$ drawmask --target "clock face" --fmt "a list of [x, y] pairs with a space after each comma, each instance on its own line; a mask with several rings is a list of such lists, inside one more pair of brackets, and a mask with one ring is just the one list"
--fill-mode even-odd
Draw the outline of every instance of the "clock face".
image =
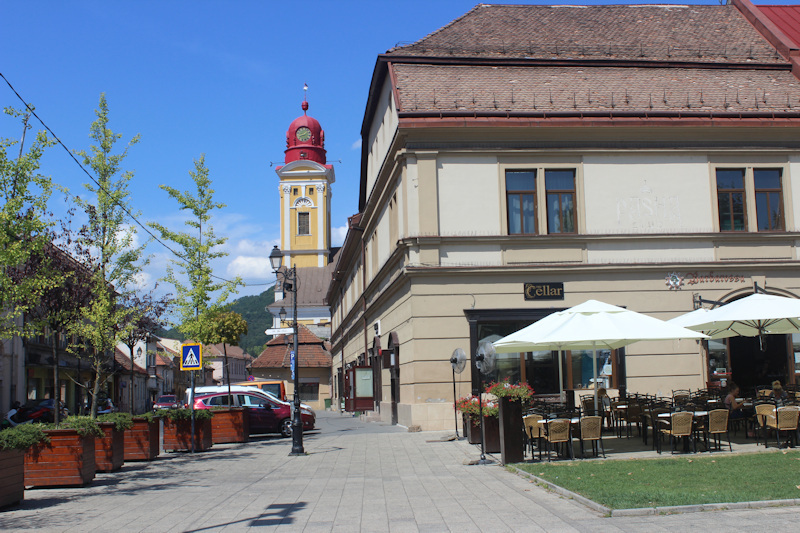
[[307, 127], [303, 126], [296, 130], [296, 138], [300, 141], [304, 141], [302, 142], [308, 141], [311, 137], [311, 130]]

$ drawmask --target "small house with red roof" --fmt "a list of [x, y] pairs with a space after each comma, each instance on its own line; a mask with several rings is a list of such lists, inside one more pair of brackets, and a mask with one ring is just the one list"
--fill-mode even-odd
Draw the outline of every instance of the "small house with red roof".
[[[299, 325], [299, 334], [298, 338], [300, 399], [315, 409], [324, 409], [325, 399], [330, 399], [331, 365], [331, 356], [327, 342], [315, 335], [305, 325]], [[287, 384], [287, 396], [294, 396], [294, 384], [291, 373], [291, 354], [293, 350], [294, 335], [280, 335], [269, 341], [264, 349], [251, 365], [253, 376], [259, 379], [285, 380]]]

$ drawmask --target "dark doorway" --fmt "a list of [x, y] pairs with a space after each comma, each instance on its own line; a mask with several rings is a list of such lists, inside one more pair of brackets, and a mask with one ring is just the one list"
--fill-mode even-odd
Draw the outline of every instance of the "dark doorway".
[[761, 385], [769, 385], [775, 380], [780, 380], [782, 384], [787, 384], [787, 359], [787, 340], [786, 335], [765, 335], [763, 338], [764, 350], [762, 351], [758, 337], [730, 337], [729, 342], [729, 351], [731, 360], [732, 378], [735, 383], [740, 386], [745, 394], [750, 393], [754, 387]]

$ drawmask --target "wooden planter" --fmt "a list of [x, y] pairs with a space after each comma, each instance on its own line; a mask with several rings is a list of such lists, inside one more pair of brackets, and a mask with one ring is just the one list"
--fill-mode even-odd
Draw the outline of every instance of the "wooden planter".
[[[499, 421], [497, 417], [489, 416], [484, 418], [484, 428], [485, 434], [484, 451], [487, 453], [497, 453], [501, 451], [500, 438]], [[480, 444], [481, 440], [480, 425], [477, 420], [473, 420], [465, 416], [464, 419], [464, 427], [469, 443], [474, 444]]]
[[115, 424], [110, 422], [99, 423], [99, 425], [104, 434], [104, 437], [95, 437], [95, 456], [96, 470], [99, 472], [110, 472], [115, 471], [121, 468], [124, 461], [124, 432], [115, 429]]
[[133, 420], [133, 426], [124, 431], [124, 461], [149, 461], [155, 459], [159, 454], [159, 425], [157, 421], [149, 421], [145, 418], [135, 418]]
[[95, 476], [95, 436], [82, 437], [75, 429], [45, 430], [51, 441], [50, 443], [40, 443], [28, 449], [25, 454], [25, 487], [80, 486], [89, 483]]
[[[171, 420], [165, 417], [163, 420], [164, 436], [163, 441], [163, 447], [165, 451], [191, 451], [191, 420]], [[212, 444], [212, 428], [211, 419], [204, 420], [195, 420], [195, 451], [204, 451], [211, 448]]]
[[524, 459], [524, 434], [522, 412], [522, 403], [519, 401], [512, 401], [508, 398], [500, 398], [499, 411], [499, 431], [501, 450], [501, 464], [506, 464], [522, 462]]
[[211, 421], [213, 444], [230, 443], [242, 443], [248, 441], [250, 432], [249, 423], [249, 417], [245, 409], [241, 408], [232, 408], [230, 409], [214, 410], [214, 415]]
[[25, 450], [0, 450], [0, 508], [6, 507], [17, 503], [23, 500], [24, 496], [24, 464]]

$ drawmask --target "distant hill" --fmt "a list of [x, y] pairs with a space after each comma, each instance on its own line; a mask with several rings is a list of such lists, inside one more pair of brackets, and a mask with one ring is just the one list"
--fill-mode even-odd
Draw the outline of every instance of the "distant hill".
[[[248, 334], [241, 338], [240, 345], [245, 351], [255, 357], [259, 356], [268, 339], [264, 332], [272, 323], [272, 316], [265, 308], [274, 302], [274, 286], [256, 296], [245, 296], [236, 300], [231, 304], [230, 309], [242, 315], [248, 325]], [[177, 328], [161, 329], [157, 334], [161, 337], [180, 340], [186, 340]]]
[[248, 324], [248, 334], [242, 337], [240, 345], [244, 350], [256, 358], [261, 352], [268, 339], [264, 331], [272, 325], [272, 316], [265, 308], [274, 302], [274, 286], [256, 296], [246, 296], [238, 299], [233, 302], [230, 309], [242, 315]]

